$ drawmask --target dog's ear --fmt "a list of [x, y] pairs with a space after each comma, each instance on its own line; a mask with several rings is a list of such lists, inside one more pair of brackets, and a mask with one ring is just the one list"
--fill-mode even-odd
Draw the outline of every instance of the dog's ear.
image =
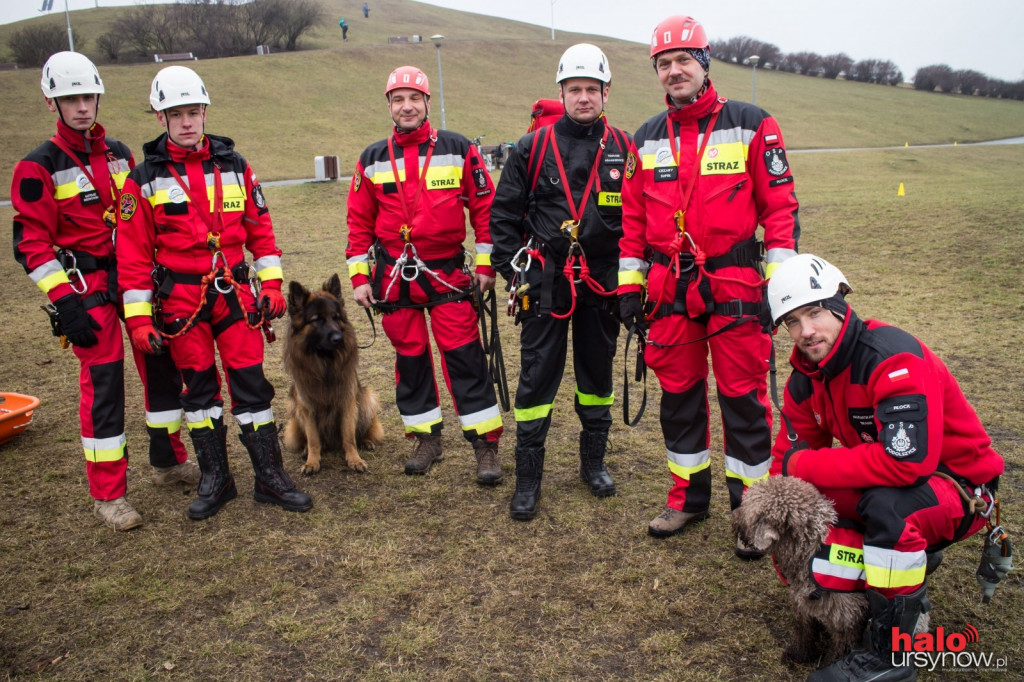
[[295, 315], [301, 312], [308, 298], [310, 293], [303, 285], [293, 280], [289, 282], [288, 308], [291, 315]]
[[767, 524], [761, 523], [756, 525], [753, 536], [752, 541], [754, 548], [759, 551], [765, 552], [769, 551], [773, 544], [780, 539], [780, 534], [774, 529]]
[[340, 300], [342, 299], [341, 282], [338, 274], [334, 273], [328, 281], [324, 283], [323, 290]]

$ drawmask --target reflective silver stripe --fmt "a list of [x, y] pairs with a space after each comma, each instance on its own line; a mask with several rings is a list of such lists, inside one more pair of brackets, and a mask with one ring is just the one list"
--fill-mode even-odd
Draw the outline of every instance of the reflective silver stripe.
[[413, 415], [408, 415], [402, 414], [401, 417], [404, 425], [410, 427], [425, 424], [435, 423], [442, 420], [441, 408], [439, 406], [424, 413]]
[[627, 258], [620, 258], [618, 262], [619, 264], [619, 271], [637, 271], [646, 273], [648, 266], [647, 262], [642, 259], [629, 257]]
[[350, 266], [357, 263], [368, 263], [369, 259], [368, 254], [363, 254], [348, 258], [346, 262]]
[[711, 147], [717, 145], [737, 142], [741, 142], [744, 146], [748, 146], [753, 139], [756, 131], [743, 128], [740, 126], [735, 126], [737, 127], [712, 131], [708, 141], [708, 146]]
[[673, 463], [686, 469], [694, 469], [710, 461], [709, 450], [705, 449], [697, 453], [688, 454], [684, 453], [677, 453], [667, 449], [668, 460]]
[[256, 259], [253, 263], [255, 270], [259, 272], [272, 267], [281, 268], [281, 261], [280, 257], [271, 255], [272, 256], [266, 256]]
[[782, 248], [773, 248], [766, 251], [766, 263], [781, 263], [798, 254], [795, 250]]
[[97, 450], [101, 451], [106, 450], [116, 450], [123, 447], [126, 442], [126, 437], [123, 433], [117, 436], [104, 438], [81, 437], [83, 448], [88, 451]]
[[847, 580], [856, 581], [861, 581], [865, 580], [865, 570], [833, 563], [820, 557], [812, 558], [812, 563], [811, 567], [812, 573], [828, 575]]
[[761, 463], [754, 465], [748, 464], [727, 455], [725, 458], [726, 470], [735, 474], [739, 477], [746, 480], [755, 481], [767, 476], [771, 463], [770, 458]]
[[180, 425], [182, 414], [181, 408], [175, 410], [153, 411], [146, 411], [146, 421], [149, 426], [165, 426], [177, 424]]
[[497, 405], [494, 406], [471, 414], [459, 415], [460, 423], [464, 429], [468, 427], [473, 427], [496, 417], [501, 416]]
[[902, 571], [925, 570], [927, 558], [924, 551], [903, 552], [893, 549], [881, 548], [864, 544], [864, 562], [866, 566], [874, 567], [889, 571]]
[[36, 268], [29, 273], [31, 280], [37, 285], [43, 280], [48, 277], [55, 274], [64, 272], [63, 268], [57, 260], [53, 259]]
[[152, 300], [153, 294], [152, 290], [126, 290], [123, 295], [123, 303], [127, 305], [135, 303], [150, 303]]
[[475, 247], [477, 254], [491, 254], [493, 251], [493, 244], [484, 244], [478, 243]]
[[185, 411], [186, 420], [189, 424], [202, 422], [208, 419], [221, 419], [223, 415], [223, 408], [220, 406], [216, 406], [205, 410], [191, 411]]
[[261, 425], [273, 422], [274, 418], [272, 409], [268, 409], [256, 412], [243, 412], [235, 415], [236, 421], [242, 425]]
[[75, 168], [56, 171], [51, 175], [55, 186], [70, 185], [79, 185], [80, 190], [87, 191], [93, 189], [92, 184], [79, 168]]

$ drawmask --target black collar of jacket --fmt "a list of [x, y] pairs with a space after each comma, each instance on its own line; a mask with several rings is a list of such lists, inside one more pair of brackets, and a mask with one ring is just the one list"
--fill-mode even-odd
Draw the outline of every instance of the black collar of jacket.
[[593, 123], [586, 125], [582, 125], [574, 121], [566, 114], [554, 124], [555, 133], [560, 136], [568, 136], [579, 139], [592, 138], [600, 139], [604, 135], [605, 129], [605, 119], [603, 115]]

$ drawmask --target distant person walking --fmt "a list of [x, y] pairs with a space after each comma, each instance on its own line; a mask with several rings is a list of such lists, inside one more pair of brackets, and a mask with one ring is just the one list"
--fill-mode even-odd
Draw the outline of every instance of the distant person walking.
[[368, 4], [364, 2], [362, 9], [363, 11], [364, 18], [368, 18], [369, 14], [369, 9]]
[[349, 27], [348, 23], [344, 17], [342, 17], [339, 22], [339, 26], [341, 27], [343, 34], [343, 40], [347, 41], [347, 35]]
[[[55, 331], [70, 343], [80, 364], [79, 420], [90, 494], [94, 499], [94, 515], [106, 526], [119, 532], [141, 526], [142, 518], [126, 500], [127, 451], [124, 424], [124, 350], [120, 323], [113, 235], [118, 202], [127, 173], [135, 164], [128, 146], [108, 136], [97, 120], [104, 85], [95, 66], [86, 56], [73, 52], [60, 52], [51, 56], [43, 67], [41, 85], [48, 109], [57, 115], [56, 134], [15, 166], [12, 186], [14, 256], [49, 300]], [[146, 418], [150, 439], [150, 457], [156, 485], [197, 484], [199, 469], [187, 456], [180, 439], [179, 375], [169, 356], [151, 357], [136, 352], [135, 360], [145, 391]]]

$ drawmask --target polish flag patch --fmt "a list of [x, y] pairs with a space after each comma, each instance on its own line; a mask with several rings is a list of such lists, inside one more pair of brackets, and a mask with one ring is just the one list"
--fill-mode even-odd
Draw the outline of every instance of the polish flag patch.
[[778, 143], [778, 135], [774, 134], [768, 134], [764, 136], [764, 140], [765, 144], [769, 144], [769, 145]]
[[900, 381], [909, 377], [909, 370], [906, 368], [902, 368], [894, 371], [888, 374], [888, 378], [893, 382]]

